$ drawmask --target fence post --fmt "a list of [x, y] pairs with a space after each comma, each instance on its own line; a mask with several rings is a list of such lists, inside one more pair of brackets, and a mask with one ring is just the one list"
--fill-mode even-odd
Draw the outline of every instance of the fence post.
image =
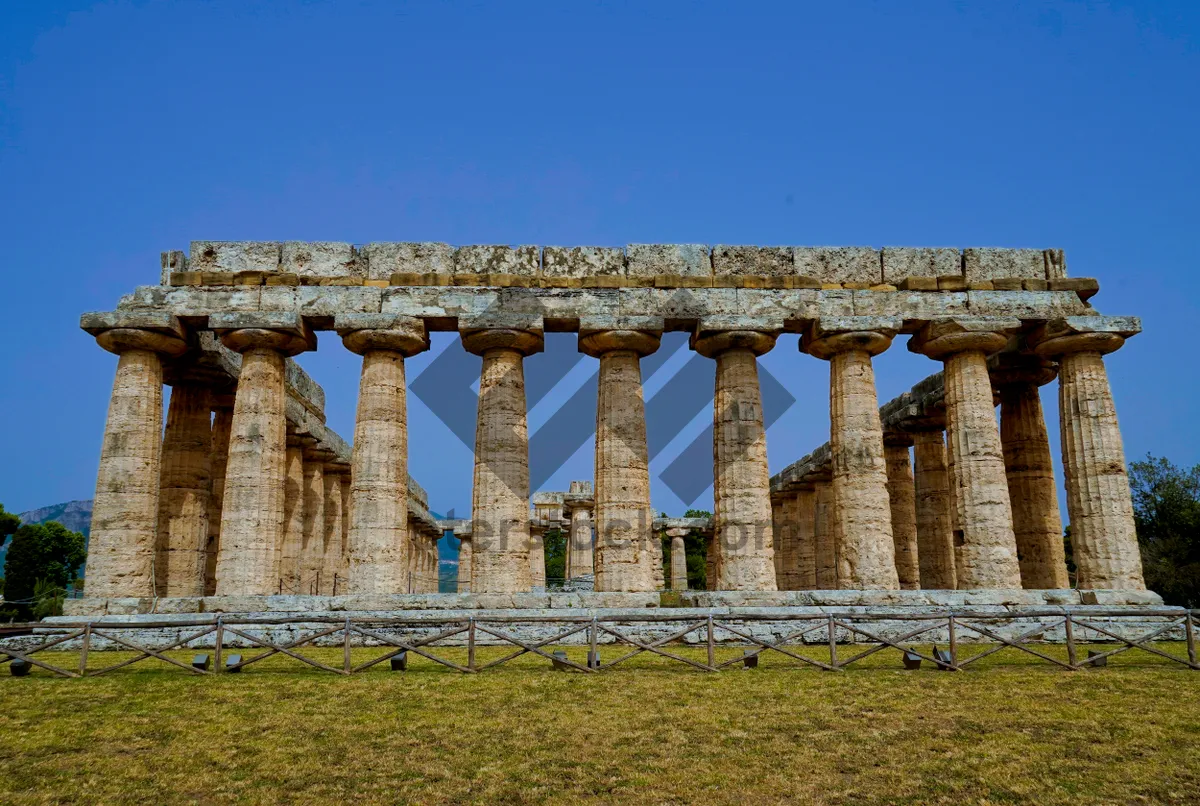
[[81, 678], [86, 676], [88, 656], [90, 647], [91, 633], [92, 626], [90, 620], [85, 626], [82, 642], [79, 661], [79, 674]]
[[468, 626], [468, 660], [467, 667], [472, 671], [476, 671], [476, 627], [475, 616], [470, 616]]
[[1068, 654], [1068, 662], [1072, 670], [1078, 670], [1076, 645], [1075, 645], [1073, 633], [1073, 620], [1071, 614], [1067, 612], [1064, 624], [1067, 650]]
[[1188, 657], [1190, 663], [1195, 670], [1197, 667], [1197, 655], [1195, 638], [1194, 621], [1192, 613], [1188, 611], [1185, 621], [1185, 627]]
[[830, 665], [835, 669], [839, 668], [837, 659], [836, 636], [834, 618], [833, 614], [828, 614], [828, 642], [830, 654]]
[[952, 612], [948, 617], [948, 641], [951, 665], [957, 668], [957, 631], [956, 618]]
[[707, 659], [710, 670], [715, 670], [715, 642], [713, 618], [711, 612], [707, 617]]
[[599, 665], [595, 660], [598, 656], [597, 651], [598, 636], [597, 617], [593, 616], [591, 624], [589, 628], [589, 661], [594, 662], [597, 669]]
[[351, 621], [348, 614], [345, 620], [343, 644], [343, 672], [348, 676], [351, 672]]
[[223, 622], [223, 615], [218, 615], [214, 652], [215, 673], [221, 673], [225, 670], [222, 662], [224, 629]]

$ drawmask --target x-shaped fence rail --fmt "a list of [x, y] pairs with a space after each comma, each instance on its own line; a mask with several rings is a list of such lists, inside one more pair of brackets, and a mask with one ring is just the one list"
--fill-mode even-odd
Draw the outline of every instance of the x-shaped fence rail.
[[[1195, 624], [1200, 611], [1175, 609], [1110, 610], [1076, 614], [1062, 609], [1003, 613], [950, 612], [941, 614], [871, 613], [724, 614], [662, 615], [651, 613], [598, 616], [473, 616], [366, 618], [218, 616], [210, 621], [89, 622], [15, 625], [32, 629], [64, 631], [25, 651], [0, 646], [0, 665], [21, 660], [62, 677], [96, 677], [153, 657], [198, 676], [239, 670], [280, 654], [322, 671], [345, 675], [361, 672], [407, 652], [460, 672], [474, 675], [531, 653], [552, 661], [556, 666], [591, 674], [613, 668], [645, 653], [708, 672], [721, 671], [769, 652], [827, 671], [841, 671], [883, 650], [895, 649], [947, 671], [961, 671], [1008, 647], [1071, 671], [1107, 664], [1107, 658], [1136, 649], [1198, 671]], [[165, 654], [171, 650], [195, 648], [197, 641], [215, 633], [213, 669], [189, 665]], [[138, 654], [98, 669], [88, 668], [89, 652], [97, 638]], [[340, 633], [343, 653], [340, 669], [297, 651]], [[123, 630], [190, 629], [197, 630], [151, 647], [119, 635]], [[78, 668], [64, 668], [34, 656], [78, 639]], [[581, 664], [545, 649], [585, 632], [588, 662]], [[1166, 632], [1183, 627], [1187, 658], [1166, 652], [1150, 643]], [[927, 655], [914, 648], [913, 640], [944, 629], [949, 651]], [[1061, 629], [1067, 653], [1065, 661], [1035, 647], [1048, 631]], [[1077, 636], [1080, 630], [1100, 636], [1099, 642], [1123, 645], [1079, 659], [1079, 644], [1098, 642]], [[753, 634], [753, 623], [797, 624], [774, 641]], [[466, 634], [466, 665], [437, 653], [451, 647], [443, 642]], [[1111, 630], [1120, 621], [1152, 622], [1150, 631], [1131, 639]], [[237, 662], [227, 656], [230, 635], [261, 652]], [[290, 640], [270, 639], [261, 633], [290, 624], [309, 631]], [[882, 635], [876, 624], [917, 621], [920, 625], [892, 638]], [[804, 638], [823, 631], [828, 658], [814, 658], [800, 651], [815, 646]], [[704, 662], [664, 649], [680, 642], [707, 649]], [[475, 649], [481, 645], [514, 647], [506, 655], [480, 663]], [[517, 627], [558, 625], [563, 628], [546, 637], [522, 638]], [[383, 655], [353, 665], [350, 652], [354, 646], [386, 649]], [[678, 629], [651, 640], [629, 634], [638, 625]], [[958, 650], [962, 637], [993, 645], [965, 657]], [[628, 651], [601, 664], [597, 650], [603, 640], [605, 648], [625, 647]], [[748, 646], [741, 655], [717, 662], [717, 647]], [[1013, 637], [997, 631], [1004, 625], [1031, 621], [1036, 623]], [[439, 629], [431, 635], [400, 637], [394, 631]], [[839, 657], [839, 642], [859, 649], [848, 657]]]

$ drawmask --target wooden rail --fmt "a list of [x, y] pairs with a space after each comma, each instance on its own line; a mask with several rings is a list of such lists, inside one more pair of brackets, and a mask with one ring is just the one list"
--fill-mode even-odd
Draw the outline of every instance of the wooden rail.
[[[343, 675], [356, 674], [404, 653], [412, 653], [467, 675], [500, 666], [530, 652], [552, 661], [556, 666], [591, 674], [608, 670], [646, 652], [708, 673], [723, 670], [770, 651], [825, 671], [842, 671], [882, 650], [895, 649], [947, 671], [961, 671], [1008, 647], [1071, 672], [1106, 664], [1109, 657], [1137, 649], [1198, 672], [1195, 623], [1200, 611], [1149, 608], [1140, 610], [1090, 610], [1082, 615], [1059, 609], [987, 614], [959, 611], [936, 614], [873, 613], [705, 614], [659, 615], [652, 613], [600, 616], [461, 615], [375, 618], [217, 616], [211, 619], [134, 622], [89, 621], [12, 625], [22, 629], [63, 631], [31, 649], [19, 650], [0, 646], [0, 665], [20, 659], [60, 677], [96, 677], [153, 657], [198, 676], [244, 669], [269, 657], [283, 655], [318, 670]], [[213, 669], [195, 668], [164, 654], [215, 633]], [[87, 667], [94, 636], [138, 654], [95, 670]], [[297, 650], [340, 634], [344, 654], [339, 668], [307, 656]], [[80, 640], [78, 669], [64, 668], [32, 656], [76, 639]], [[194, 629], [162, 645], [146, 646], [118, 635], [122, 630]], [[544, 649], [580, 633], [586, 633], [587, 664], [581, 664]], [[291, 641], [276, 643], [253, 633], [254, 628], [304, 624], [317, 629]], [[1122, 646], [1079, 659], [1077, 630], [1088, 630]], [[939, 657], [920, 653], [910, 642], [942, 628], [948, 637], [948, 654]], [[1166, 632], [1180, 627], [1184, 630], [1187, 658], [1171, 654], [1149, 643]], [[350, 660], [354, 635], [387, 648], [386, 653], [354, 666]], [[755, 622], [796, 623], [796, 628], [774, 642], [754, 635], [747, 625]], [[1053, 657], [1031, 645], [1062, 627], [1068, 660]], [[1140, 621], [1162, 619], [1150, 631], [1131, 640], [1111, 630], [1112, 621]], [[227, 666], [225, 659], [229, 635], [263, 651]], [[697, 660], [663, 649], [690, 636], [707, 650], [705, 660]], [[625, 625], [648, 624], [677, 627], [667, 635], [652, 640], [630, 635]], [[491, 639], [488, 644], [514, 647], [510, 653], [481, 664], [476, 657], [481, 635]], [[449, 647], [443, 641], [466, 634], [466, 666], [436, 653]], [[512, 627], [553, 624], [564, 628], [547, 637], [524, 638]], [[602, 635], [612, 640], [604, 645], [629, 647], [627, 652], [602, 664], [596, 653]], [[892, 639], [881, 634], [877, 625], [888, 622], [919, 622], [918, 626]], [[964, 631], [981, 642], [994, 645], [962, 658], [958, 645]], [[823, 645], [803, 642], [806, 636], [823, 631], [828, 657], [813, 658], [800, 650]], [[996, 626], [1034, 619], [1042, 620], [1012, 638], [997, 632]], [[841, 659], [838, 654], [839, 631], [864, 649]], [[385, 631], [398, 628], [417, 629], [442, 628], [430, 636], [403, 638]], [[717, 662], [717, 645], [750, 647], [737, 657]], [[734, 641], [717, 639], [721, 630]], [[1110, 619], [1107, 625], [1096, 624], [1097, 619]]]

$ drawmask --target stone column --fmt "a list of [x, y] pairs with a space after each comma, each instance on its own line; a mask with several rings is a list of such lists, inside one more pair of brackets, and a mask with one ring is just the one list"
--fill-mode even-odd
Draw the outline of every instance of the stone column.
[[921, 589], [956, 589], [956, 582], [949, 477], [943, 431], [939, 430], [914, 432], [914, 468], [915, 514], [917, 531], [920, 584]]
[[[351, 505], [352, 497], [351, 472], [349, 467], [345, 467], [340, 475], [340, 492], [342, 515], [340, 526], [342, 550], [341, 563], [341, 576], [346, 582], [346, 592], [349, 593], [350, 564], [349, 560], [350, 554], [349, 532], [351, 521]], [[339, 586], [339, 591], [343, 590]]]
[[782, 591], [788, 589], [788, 581], [785, 576], [783, 559], [786, 549], [787, 538], [785, 525], [784, 502], [784, 494], [779, 492], [772, 492], [770, 498], [772, 531], [774, 547], [773, 561], [777, 588]]
[[834, 533], [834, 496], [831, 481], [819, 481], [815, 483], [814, 510], [814, 531], [816, 588], [824, 591], [839, 588], [837, 573], [837, 548]]
[[800, 530], [799, 524], [800, 510], [795, 490], [787, 490], [781, 494], [780, 527], [775, 530], [776, 556], [780, 558], [777, 575], [777, 585], [780, 590], [800, 590], [799, 544]]
[[660, 532], [653, 532], [653, 550], [654, 567], [655, 571], [654, 576], [654, 590], [666, 590], [666, 578], [665, 559], [663, 549], [663, 538]]
[[717, 360], [714, 402], [714, 545], [718, 551], [715, 561], [718, 590], [777, 591], [773, 556], [775, 548], [772, 531], [765, 435], [756, 357], [770, 350], [775, 344], [775, 333], [746, 330], [705, 330], [701, 325], [693, 335], [690, 346], [699, 354]]
[[324, 471], [324, 554], [322, 578], [329, 578], [329, 591], [332, 595], [347, 594], [347, 586], [342, 564], [343, 556], [342, 534], [343, 528], [343, 515], [341, 491], [343, 470], [342, 466], [334, 464], [327, 464]]
[[1019, 589], [1021, 581], [1008, 487], [987, 364], [987, 356], [1004, 348], [1009, 339], [1004, 334], [1019, 327], [1019, 320], [963, 318], [930, 322], [910, 340], [909, 349], [944, 362], [946, 425], [951, 483], [953, 488], [955, 563], [957, 584], [960, 589]]
[[460, 541], [459, 552], [458, 581], [457, 588], [459, 593], [471, 593], [472, 556], [473, 552], [473, 544], [469, 533], [456, 534]]
[[676, 591], [688, 590], [685, 538], [689, 530], [682, 528], [671, 528], [666, 531], [671, 540], [671, 574], [670, 589]]
[[278, 559], [283, 531], [286, 451], [285, 384], [285, 358], [315, 347], [316, 338], [297, 314], [211, 314], [209, 322], [227, 348], [242, 353], [242, 364], [236, 393], [228, 459], [217, 570], [217, 595], [266, 595], [278, 591]]
[[156, 587], [156, 595], [171, 597], [198, 597], [204, 594], [206, 555], [209, 529], [208, 516], [211, 481], [211, 412], [208, 387], [192, 382], [179, 382], [172, 389], [161, 456]]
[[1038, 354], [1059, 360], [1059, 401], [1062, 454], [1078, 588], [1142, 590], [1145, 586], [1121, 435], [1103, 357], [1121, 347], [1126, 339], [1140, 331], [1140, 322], [1130, 317], [1072, 317], [1046, 325], [1030, 339]]
[[276, 589], [285, 594], [303, 595], [309, 592], [307, 587], [302, 587], [301, 557], [304, 543], [305, 495], [303, 448], [297, 437], [289, 436], [285, 456], [285, 474], [284, 529], [280, 552], [279, 573], [280, 583]]
[[794, 523], [795, 535], [796, 571], [795, 590], [818, 590], [817, 573], [817, 549], [815, 527], [817, 490], [810, 486], [798, 488], [794, 494]]
[[904, 438], [900, 435], [888, 435], [885, 439], [885, 455], [895, 554], [896, 569], [901, 589], [920, 589], [914, 480], [909, 452], [911, 438]]
[[216, 588], [216, 564], [219, 547], [219, 537], [225, 478], [233, 411], [233, 395], [219, 395], [213, 399], [214, 413], [212, 425], [211, 456], [211, 484], [209, 500], [209, 533], [206, 551], [205, 584], [205, 595], [214, 595]]
[[145, 323], [158, 326], [154, 329], [123, 328], [122, 314], [86, 315], [80, 324], [95, 336], [101, 347], [119, 356], [107, 417], [98, 472], [87, 561], [85, 597], [148, 597], [154, 594], [153, 576], [158, 518], [162, 419], [162, 355], [179, 356], [188, 349], [182, 327], [174, 317], [145, 317]]
[[800, 347], [811, 355], [830, 361], [830, 386], [832, 485], [835, 504], [833, 529], [836, 541], [838, 587], [858, 589], [895, 589], [899, 588], [887, 484], [887, 473], [871, 357], [886, 350], [899, 326], [899, 321], [880, 317], [847, 317], [816, 322], [804, 336]]
[[649, 591], [655, 589], [655, 557], [660, 554], [655, 547], [649, 489], [648, 451], [639, 359], [656, 351], [660, 341], [661, 323], [651, 323], [652, 329], [589, 329], [585, 321], [579, 337], [579, 351], [599, 359], [598, 396], [595, 447], [595, 520], [596, 524], [595, 587], [596, 591]]
[[348, 593], [396, 593], [407, 591], [408, 553], [407, 511], [408, 481], [405, 358], [427, 349], [429, 344], [423, 321], [415, 318], [361, 314], [336, 317], [335, 323], [347, 349], [363, 356], [350, 475], [350, 510], [348, 514]]
[[523, 358], [542, 349], [543, 339], [540, 329], [498, 328], [461, 330], [464, 349], [482, 356], [476, 442], [472, 513], [472, 591], [477, 593], [526, 592], [531, 588], [529, 564], [529, 487], [527, 418], [523, 366]]
[[594, 573], [593, 558], [592, 514], [593, 500], [590, 495], [586, 498], [575, 500], [567, 499], [564, 505], [569, 507], [570, 513], [569, 542], [567, 578], [574, 579]]
[[537, 521], [530, 524], [530, 547], [529, 560], [531, 583], [531, 591], [535, 593], [545, 593], [546, 581], [546, 576], [544, 540], [544, 536], [547, 529], [546, 521]]
[[325, 572], [325, 494], [324, 467], [329, 455], [317, 448], [305, 450], [303, 472], [304, 515], [302, 532], [301, 567], [302, 593], [312, 592], [317, 595], [328, 595], [333, 582]]
[[1012, 353], [1001, 353], [991, 364], [991, 380], [1000, 397], [1000, 435], [1010, 497], [1022, 585], [1028, 589], [1064, 589], [1070, 586], [1065, 560], [1062, 522], [1060, 516], [1050, 448], [1038, 387], [1054, 379], [1057, 369], [1044, 359]]
[[715, 533], [711, 532], [706, 536], [706, 590], [718, 590], [718, 585], [719, 553], [716, 543]]

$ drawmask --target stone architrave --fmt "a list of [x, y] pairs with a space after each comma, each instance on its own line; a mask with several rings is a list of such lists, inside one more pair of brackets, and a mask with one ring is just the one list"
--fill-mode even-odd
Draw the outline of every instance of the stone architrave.
[[86, 597], [148, 597], [154, 595], [153, 573], [159, 508], [160, 461], [162, 442], [162, 408], [163, 356], [179, 356], [188, 349], [184, 332], [176, 317], [130, 317], [131, 321], [92, 323], [90, 315], [83, 318], [82, 326], [96, 337], [99, 346], [119, 356], [108, 411], [98, 472], [86, 569]]
[[233, 411], [233, 395], [223, 395], [214, 399], [214, 414], [212, 424], [211, 459], [211, 483], [209, 499], [209, 532], [206, 550], [205, 579], [205, 596], [215, 595], [216, 585], [216, 564], [219, 547], [219, 537], [226, 468]]
[[847, 317], [816, 321], [803, 336], [801, 350], [830, 362], [831, 458], [838, 587], [858, 589], [898, 589], [887, 473], [872, 362], [872, 357], [886, 350], [901, 323], [886, 317]]
[[242, 353], [242, 364], [236, 391], [222, 515], [221, 540], [216, 571], [218, 595], [269, 595], [279, 589], [278, 561], [284, 523], [285, 464], [286, 460], [285, 358], [316, 347], [316, 338], [298, 314], [233, 313], [210, 315], [210, 323], [226, 348]]
[[350, 474], [350, 506], [347, 515], [347, 593], [397, 593], [407, 590], [409, 540], [407, 519], [408, 503], [407, 423], [405, 359], [428, 348], [429, 340], [422, 320], [409, 317], [392, 317], [367, 314], [336, 317], [335, 324], [346, 348], [363, 357]]
[[1145, 588], [1122, 440], [1103, 356], [1120, 348], [1128, 337], [1140, 332], [1140, 322], [1134, 318], [1087, 316], [1054, 321], [1037, 330], [1029, 339], [1038, 354], [1059, 360], [1059, 402], [1062, 454], [1073, 551], [1079, 588], [1141, 590]]
[[204, 594], [206, 555], [209, 532], [208, 518], [211, 483], [211, 412], [208, 387], [198, 383], [180, 382], [172, 388], [162, 449], [160, 476], [160, 496], [156, 569], [156, 595], [172, 597], [198, 597]]
[[300, 444], [291, 444], [295, 438], [290, 436], [285, 456], [285, 475], [284, 528], [280, 551], [279, 570], [280, 584], [278, 588], [279, 593], [298, 594], [308, 593], [308, 587], [301, 587], [301, 558], [304, 542], [305, 503], [304, 452]]
[[774, 347], [776, 333], [753, 330], [708, 328], [703, 322], [692, 335], [691, 346], [698, 354], [717, 360], [714, 402], [714, 545], [717, 550], [715, 565], [718, 590], [777, 591], [773, 554], [775, 549], [772, 531], [766, 444], [756, 357]]
[[529, 591], [531, 587], [529, 564], [529, 492], [528, 437], [523, 358], [542, 349], [543, 341], [540, 321], [522, 321], [519, 326], [502, 326], [502, 319], [480, 328], [460, 325], [463, 346], [468, 351], [482, 356], [476, 441], [472, 512], [472, 593], [508, 593]]
[[459, 540], [459, 558], [457, 584], [457, 593], [467, 593], [471, 592], [472, 557], [473, 553], [473, 542], [470, 534], [464, 534], [455, 533]]
[[650, 501], [648, 457], [640, 359], [658, 350], [662, 321], [612, 321], [600, 327], [589, 321], [582, 322], [578, 350], [599, 360], [598, 396], [595, 445], [595, 591], [655, 591], [657, 578], [661, 576], [661, 557], [655, 565], [657, 536], [653, 533]]
[[918, 548], [914, 482], [908, 440], [897, 441], [893, 438], [885, 442], [885, 456], [887, 468], [888, 487], [895, 552], [895, 563], [901, 589], [920, 589], [919, 553]]
[[814, 508], [814, 533], [816, 589], [829, 590], [838, 588], [837, 563], [837, 548], [834, 530], [834, 495], [831, 481], [819, 481], [815, 483]]
[[545, 559], [544, 536], [548, 526], [544, 520], [530, 524], [530, 547], [529, 560], [531, 584], [531, 591], [537, 593], [544, 592], [546, 587], [546, 572]]
[[671, 572], [670, 589], [674, 591], [688, 590], [685, 538], [689, 530], [676, 527], [668, 529], [666, 533], [671, 541], [670, 558]]
[[944, 435], [941, 430], [914, 431], [914, 487], [920, 585], [922, 589], [943, 589], [952, 590], [956, 588], [949, 474], [947, 464]]
[[329, 591], [332, 595], [346, 594], [346, 579], [343, 573], [343, 514], [341, 489], [342, 485], [343, 465], [327, 464], [323, 475], [324, 493], [324, 556], [322, 578], [330, 580]]
[[991, 380], [1000, 397], [1000, 434], [1013, 514], [1013, 523], [1023, 588], [1031, 589], [1064, 589], [1070, 586], [1065, 559], [1064, 541], [1049, 441], [1038, 388], [1054, 379], [1057, 369], [1044, 359], [1013, 353], [1001, 353], [996, 366], [991, 367]]
[[796, 563], [796, 577], [795, 590], [818, 590], [815, 523], [817, 490], [810, 486], [798, 488], [794, 493], [795, 520], [794, 518]]
[[959, 589], [1020, 589], [1021, 580], [1008, 486], [987, 363], [987, 356], [1004, 348], [1008, 341], [1007, 333], [1020, 326], [1019, 320], [964, 317], [927, 323], [909, 342], [910, 350], [944, 362], [946, 429], [954, 507], [955, 574]]

